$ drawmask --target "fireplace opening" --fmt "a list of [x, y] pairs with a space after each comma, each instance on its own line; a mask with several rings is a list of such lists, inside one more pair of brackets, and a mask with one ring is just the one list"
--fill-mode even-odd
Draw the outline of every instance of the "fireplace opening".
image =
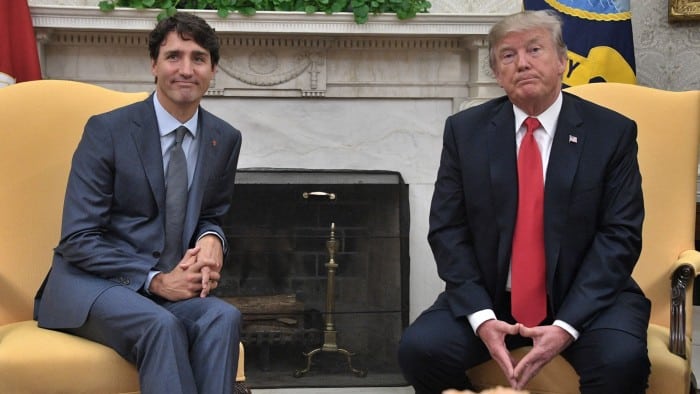
[[409, 272], [408, 235], [409, 226], [408, 187], [398, 172], [386, 171], [324, 170], [249, 168], [238, 171], [232, 205], [223, 225], [230, 246], [219, 285], [214, 294], [236, 305], [243, 313], [242, 341], [246, 349], [246, 379], [251, 388], [294, 387], [385, 386], [406, 385], [398, 367], [396, 351], [401, 333], [408, 324], [408, 276]]

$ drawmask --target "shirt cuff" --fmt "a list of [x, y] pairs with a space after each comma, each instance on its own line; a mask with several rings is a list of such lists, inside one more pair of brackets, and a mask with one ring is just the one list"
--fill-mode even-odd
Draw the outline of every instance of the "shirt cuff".
[[579, 333], [576, 329], [567, 323], [561, 320], [555, 320], [552, 324], [552, 325], [557, 326], [568, 332], [573, 338], [575, 342], [577, 340], [580, 334]]
[[475, 334], [477, 334], [477, 330], [480, 326], [482, 324], [486, 321], [491, 320], [495, 320], [496, 316], [493, 310], [489, 309], [483, 309], [485, 310], [480, 310], [471, 314], [467, 315], [467, 319]]
[[149, 292], [150, 285], [153, 279], [157, 274], [161, 273], [161, 271], [150, 271], [148, 274], [147, 279], [144, 284], [144, 290], [146, 294], [151, 295], [150, 290]]

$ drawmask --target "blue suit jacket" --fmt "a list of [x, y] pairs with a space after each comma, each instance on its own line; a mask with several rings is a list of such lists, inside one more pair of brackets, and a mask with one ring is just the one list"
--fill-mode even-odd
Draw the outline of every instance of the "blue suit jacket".
[[[56, 247], [51, 268], [37, 296], [35, 316], [40, 326], [50, 328], [71, 328], [83, 325], [92, 304], [101, 292], [112, 286], [125, 286], [138, 292], [145, 283], [148, 273], [157, 263], [164, 245], [164, 217], [165, 191], [160, 138], [151, 94], [147, 100], [89, 118], [81, 140], [74, 154], [65, 197], [60, 244]], [[241, 141], [241, 133], [227, 123], [200, 108], [199, 156], [190, 190], [184, 228], [182, 252], [193, 245], [201, 234], [210, 230], [224, 236], [220, 225], [222, 218], [229, 209]]]
[[[548, 164], [545, 187], [544, 221], [548, 303], [553, 318], [562, 320], [581, 330], [597, 326], [618, 328], [643, 335], [646, 331], [650, 305], [630, 276], [641, 251], [642, 224], [644, 213], [640, 174], [637, 160], [636, 123], [619, 114], [564, 92], [563, 102]], [[429, 239], [437, 264], [440, 277], [446, 282], [446, 290], [440, 297], [457, 317], [504, 304], [512, 241], [517, 209], [517, 158], [512, 104], [505, 96], [451, 116], [446, 122], [442, 155], [431, 208]], [[628, 310], [630, 317], [615, 314]]]

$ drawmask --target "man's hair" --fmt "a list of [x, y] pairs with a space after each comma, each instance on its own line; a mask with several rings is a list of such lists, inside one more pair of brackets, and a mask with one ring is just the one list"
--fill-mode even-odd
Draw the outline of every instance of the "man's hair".
[[489, 64], [492, 70], [496, 64], [496, 46], [507, 34], [541, 28], [547, 30], [550, 34], [556, 46], [559, 57], [566, 57], [567, 53], [567, 48], [562, 36], [562, 20], [553, 10], [539, 10], [537, 11], [525, 11], [507, 16], [492, 27], [488, 35], [489, 51]]
[[154, 61], [158, 59], [160, 48], [166, 36], [172, 31], [176, 31], [183, 40], [193, 40], [199, 45], [209, 52], [213, 66], [217, 65], [219, 60], [219, 41], [214, 29], [203, 19], [195, 15], [182, 12], [178, 12], [171, 16], [158, 22], [156, 26], [149, 35], [149, 41], [148, 45], [150, 58]]

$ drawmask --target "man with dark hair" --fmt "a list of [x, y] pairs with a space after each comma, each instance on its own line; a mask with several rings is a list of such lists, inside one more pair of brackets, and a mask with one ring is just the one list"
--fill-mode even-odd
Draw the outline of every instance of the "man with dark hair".
[[186, 13], [177, 13], [159, 22], [150, 34], [149, 49], [156, 90], [148, 99], [89, 119], [74, 155], [65, 198], [60, 242], [56, 248], [51, 269], [37, 295], [35, 317], [41, 327], [65, 331], [109, 346], [138, 367], [142, 393], [232, 393], [236, 374], [241, 315], [235, 307], [208, 294], [218, 285], [227, 245], [220, 221], [229, 209], [241, 141], [240, 131], [200, 107], [200, 102], [214, 76], [219, 58], [219, 44], [215, 32], [202, 18]]
[[[521, 389], [552, 358], [561, 354], [578, 373], [583, 394], [644, 394], [650, 369], [646, 337], [651, 305], [631, 276], [640, 253], [644, 208], [637, 154], [636, 124], [624, 116], [561, 91], [562, 76], [567, 64], [567, 49], [562, 39], [560, 18], [545, 11], [527, 11], [509, 16], [494, 25], [489, 34], [490, 64], [496, 79], [507, 95], [452, 115], [446, 120], [442, 154], [431, 207], [428, 237], [445, 290], [405, 331], [399, 348], [399, 362], [406, 378], [420, 394], [438, 394], [446, 388], [463, 389], [470, 387], [465, 371], [490, 359], [495, 360], [514, 389]], [[519, 361], [508, 350], [528, 345], [533, 348]]]

